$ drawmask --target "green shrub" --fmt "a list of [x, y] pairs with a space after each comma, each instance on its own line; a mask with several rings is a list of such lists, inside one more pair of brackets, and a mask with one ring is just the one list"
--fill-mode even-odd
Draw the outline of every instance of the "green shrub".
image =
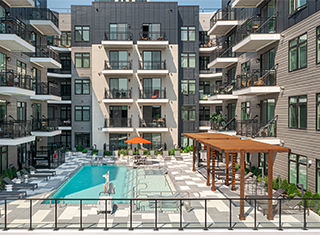
[[80, 150], [80, 149], [78, 145], [74, 146], [76, 147], [76, 151], [79, 152]]
[[273, 180], [273, 188], [274, 190], [278, 190], [279, 188], [279, 177], [275, 178]]
[[287, 191], [289, 188], [289, 184], [287, 180], [285, 179], [284, 178], [281, 182], [280, 187], [284, 189], [285, 191], [286, 194], [287, 192]]
[[122, 155], [126, 156], [128, 155], [128, 150], [126, 149], [120, 149], [118, 153], [118, 155], [124, 154]]
[[[307, 198], [308, 199], [312, 198], [313, 195], [311, 191], [309, 190], [308, 189], [305, 193], [304, 191], [303, 198]], [[310, 207], [310, 203], [311, 201], [310, 200], [306, 200], [306, 206]], [[304, 204], [304, 201], [303, 202]], [[312, 203], [311, 204], [312, 206]]]
[[82, 153], [87, 153], [87, 150], [82, 150]]
[[296, 184], [292, 183], [291, 183], [288, 189], [287, 193], [289, 198], [292, 198], [296, 196], [301, 196], [301, 194]]
[[144, 150], [144, 155], [150, 155], [150, 151], [148, 150]]
[[240, 165], [237, 163], [236, 162], [235, 167], [236, 171], [240, 169]]
[[85, 149], [83, 145], [81, 145], [79, 149], [80, 153], [81, 152]]
[[108, 156], [112, 156], [112, 151], [105, 150], [104, 153], [104, 155]]
[[11, 169], [14, 179], [15, 178], [17, 177], [17, 169], [13, 166]]

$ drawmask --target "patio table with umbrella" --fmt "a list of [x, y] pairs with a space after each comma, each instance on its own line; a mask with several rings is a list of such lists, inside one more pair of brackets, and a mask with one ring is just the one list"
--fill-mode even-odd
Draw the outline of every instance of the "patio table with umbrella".
[[[126, 140], [125, 143], [138, 144], [148, 144], [152, 143], [152, 142], [139, 136], [136, 136], [136, 137]], [[135, 158], [138, 160], [137, 163], [143, 163], [139, 161], [140, 157]]]

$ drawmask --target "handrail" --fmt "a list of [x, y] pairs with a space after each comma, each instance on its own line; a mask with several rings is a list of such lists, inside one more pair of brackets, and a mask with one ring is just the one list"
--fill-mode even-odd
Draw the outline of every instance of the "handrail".
[[276, 12], [270, 17], [269, 18], [268, 20], [263, 23], [259, 28], [258, 26], [258, 29], [253, 32], [256, 33], [266, 24], [272, 19], [276, 18], [279, 12], [278, 11]]
[[146, 179], [146, 175], [144, 174], [137, 174], [136, 176], [126, 183], [126, 185], [127, 185], [132, 182], [132, 181], [140, 176], [144, 176], [144, 178], [140, 179], [137, 180], [138, 183], [142, 180]]
[[[132, 192], [130, 191], [135, 192], [134, 189], [138, 187], [140, 185], [145, 185], [145, 188], [143, 190], [148, 188], [148, 185], [145, 183], [138, 183], [138, 184], [132, 187], [128, 192], [124, 193], [125, 194], [129, 195], [128, 194], [128, 193]], [[136, 198], [134, 196], [134, 192], [133, 194], [133, 198]]]
[[232, 122], [236, 120], [236, 116], [234, 117], [227, 122], [222, 128], [223, 129], [224, 129]]
[[260, 128], [258, 132], [251, 137], [254, 138], [258, 136], [258, 135], [262, 133], [262, 131], [266, 129], [274, 122], [278, 120], [278, 115], [277, 115], [265, 125], [261, 127]]
[[138, 168], [133, 171], [128, 175], [126, 176], [128, 177], [133, 173], [141, 169], [141, 166], [138, 167]]

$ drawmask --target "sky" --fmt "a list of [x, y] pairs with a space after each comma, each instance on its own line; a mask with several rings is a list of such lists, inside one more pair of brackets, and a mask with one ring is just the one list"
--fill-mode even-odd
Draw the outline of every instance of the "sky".
[[[92, 0], [47, 0], [48, 4], [48, 7], [53, 10], [61, 12], [66, 12], [67, 8], [71, 8], [71, 5], [91, 5]], [[202, 8], [220, 8], [221, 0], [149, 0], [152, 2], [158, 2], [177, 1], [179, 5], [199, 5], [201, 9]]]

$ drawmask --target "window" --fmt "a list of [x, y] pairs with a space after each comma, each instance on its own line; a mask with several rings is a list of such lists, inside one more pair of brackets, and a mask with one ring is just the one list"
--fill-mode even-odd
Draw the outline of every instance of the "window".
[[235, 82], [235, 78], [236, 68], [235, 67], [233, 68], [229, 70], [228, 70], [227, 74], [228, 78], [228, 84], [233, 83], [231, 82]]
[[6, 54], [4, 54], [0, 52], [0, 70], [6, 70], [7, 66], [6, 67], [7, 62], [7, 58]]
[[163, 69], [161, 62], [161, 52], [159, 51], [143, 51], [143, 69]]
[[320, 160], [316, 160], [316, 187], [317, 193], [320, 193]]
[[0, 100], [0, 122], [5, 122], [7, 117], [7, 101], [5, 100]]
[[71, 106], [62, 106], [60, 109], [60, 115], [61, 115], [60, 119], [63, 121], [67, 121], [69, 122], [64, 122], [64, 125], [69, 126], [71, 125]]
[[317, 130], [320, 130], [320, 94], [317, 94], [316, 97], [316, 107], [317, 105], [316, 110], [317, 113], [316, 114], [316, 123], [317, 121], [316, 126]]
[[307, 4], [307, 0], [289, 0], [289, 12], [290, 14], [298, 10], [303, 6]]
[[84, 146], [82, 147], [87, 148], [91, 147], [90, 142], [90, 133], [75, 133], [75, 146], [80, 146], [78, 147]]
[[143, 90], [141, 99], [142, 98], [152, 99], [161, 98], [166, 98], [164, 92], [161, 92], [161, 79], [159, 78], [144, 78], [143, 81]]
[[1, 172], [2, 172], [7, 169], [8, 169], [8, 146], [0, 146], [0, 166], [1, 166], [0, 168]]
[[71, 57], [69, 56], [62, 56], [61, 55], [60, 60], [62, 66], [62, 70], [69, 71], [71, 71]]
[[307, 129], [307, 97], [305, 94], [304, 96], [300, 96], [292, 97], [289, 98], [289, 128]]
[[61, 46], [65, 46], [63, 47], [69, 46], [67, 47], [71, 46], [71, 32], [69, 31], [67, 32], [61, 32]]
[[212, 46], [212, 40], [210, 43], [210, 37], [211, 36], [207, 35], [207, 31], [200, 31], [199, 34], [199, 42], [200, 46], [205, 47], [209, 47], [211, 43]]
[[26, 103], [24, 102], [17, 102], [17, 120], [23, 121], [26, 120]]
[[250, 153], [245, 153], [245, 164], [246, 168], [250, 169], [251, 167], [251, 160], [250, 162], [251, 157]]
[[75, 53], [75, 67], [78, 68], [89, 68], [90, 66], [90, 53]]
[[181, 93], [185, 95], [194, 94], [195, 94], [196, 84], [195, 80], [181, 80]]
[[294, 39], [289, 42], [289, 71], [293, 71], [299, 69], [307, 67], [307, 34], [304, 34]]
[[17, 159], [18, 170], [21, 170], [23, 166], [26, 162], [27, 152], [27, 144], [19, 144], [21, 145], [17, 145], [18, 156]]
[[210, 120], [210, 107], [208, 106], [200, 106], [199, 109], [199, 120], [202, 121], [206, 121]]
[[208, 65], [210, 62], [210, 56], [200, 56], [199, 59], [199, 70], [209, 70], [211, 69], [208, 69]]
[[65, 82], [61, 82], [61, 96], [68, 96], [64, 98], [71, 98], [71, 82], [67, 81], [63, 81]]
[[182, 135], [184, 134], [181, 134], [181, 135], [181, 147], [185, 148], [185, 147], [189, 146], [193, 146], [193, 140]]
[[264, 176], [265, 175], [269, 174], [268, 173], [268, 154], [266, 153], [259, 153], [259, 167], [262, 167], [263, 169]]
[[85, 79], [81, 80], [80, 79], [76, 79], [75, 82], [75, 94], [78, 95], [86, 95], [90, 94], [90, 81], [89, 79]]
[[182, 26], [184, 27], [181, 27], [181, 41], [195, 41], [195, 29], [196, 31], [195, 27], [191, 26], [193, 27]]
[[78, 42], [84, 42], [89, 41], [90, 37], [90, 27], [88, 26], [75, 26], [75, 41]]
[[181, 116], [183, 121], [194, 121], [196, 120], [195, 116], [196, 118], [196, 111], [195, 106], [182, 106], [181, 109]]
[[75, 109], [75, 121], [90, 121], [90, 106], [76, 106]]
[[245, 74], [250, 71], [250, 61], [248, 61], [246, 62], [241, 64], [241, 70], [242, 74]]
[[160, 149], [162, 147], [161, 144], [161, 133], [145, 133], [143, 134], [143, 138], [144, 138], [152, 142], [149, 144], [144, 144], [145, 148], [152, 149]]
[[131, 68], [131, 66], [128, 60], [128, 52], [126, 51], [110, 51], [109, 56], [110, 64], [107, 66], [110, 66], [110, 69], [127, 69]]
[[316, 30], [317, 34], [317, 63], [320, 63], [320, 26], [316, 28], [318, 29]]
[[199, 84], [199, 95], [201, 100], [207, 100], [210, 95], [211, 91], [210, 90], [210, 81], [200, 81]]
[[61, 143], [66, 145], [67, 148], [70, 148], [71, 144], [71, 131], [62, 131], [61, 136], [60, 134], [60, 139]]
[[25, 75], [26, 73], [26, 64], [17, 60], [17, 74], [20, 74]]
[[116, 150], [120, 148], [124, 148], [127, 149], [127, 143], [123, 142], [127, 140], [127, 134], [114, 133], [110, 133], [109, 136], [109, 150]]
[[126, 24], [110, 24], [110, 31], [109, 40], [127, 40], [129, 39], [129, 35], [127, 29], [128, 29], [128, 25]]
[[160, 24], [155, 24], [157, 23], [152, 24], [144, 23], [142, 26], [142, 35], [141, 39], [146, 40], [162, 40], [163, 38], [161, 34], [161, 28]]
[[242, 116], [242, 120], [249, 120], [250, 118], [250, 102], [242, 102], [241, 105]]
[[289, 157], [289, 183], [299, 184], [303, 184], [303, 188], [306, 189], [307, 189], [307, 157], [298, 155], [296, 154], [290, 154]]
[[181, 67], [184, 68], [195, 68], [196, 62], [196, 54], [194, 53], [181, 53]]

